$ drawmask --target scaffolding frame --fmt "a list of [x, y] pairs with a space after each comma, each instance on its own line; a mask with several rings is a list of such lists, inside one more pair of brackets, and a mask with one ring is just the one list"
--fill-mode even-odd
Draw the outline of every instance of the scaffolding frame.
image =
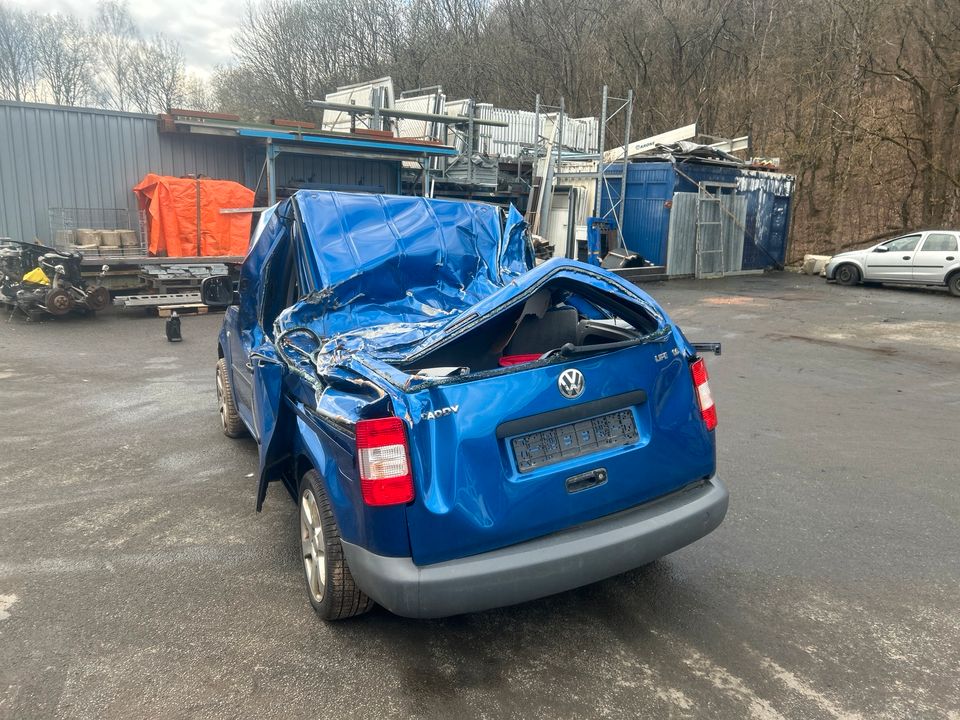
[[[307, 107], [323, 111], [332, 111], [349, 115], [351, 119], [351, 129], [355, 128], [357, 119], [367, 118], [368, 125], [376, 131], [389, 131], [391, 119], [409, 119], [430, 122], [444, 128], [443, 134], [445, 141], [449, 141], [449, 133], [451, 129], [455, 136], [463, 138], [464, 150], [454, 159], [453, 164], [466, 162], [466, 185], [472, 185], [474, 177], [473, 158], [478, 142], [477, 128], [485, 126], [498, 127], [508, 127], [506, 122], [476, 117], [476, 101], [470, 98], [467, 115], [450, 115], [443, 113], [430, 113], [406, 110], [385, 106], [385, 97], [382, 91], [375, 88], [372, 97], [372, 105], [345, 104], [320, 100], [314, 100], [306, 102]], [[431, 169], [431, 161], [424, 158], [421, 163], [422, 194], [427, 197], [432, 196], [437, 172]], [[444, 178], [451, 164], [447, 163], [439, 175]]]
[[712, 192], [706, 183], [699, 182], [697, 194], [695, 232], [695, 275], [696, 279], [719, 278], [724, 276], [725, 268], [725, 259], [724, 255], [725, 239], [723, 231], [722, 213], [724, 209], [722, 205], [722, 196], [717, 186], [717, 193]]
[[[609, 95], [608, 86], [604, 85], [602, 89], [602, 99], [598, 146], [597, 189], [594, 204], [594, 216], [607, 221], [613, 220], [617, 230], [617, 242], [619, 247], [623, 247], [622, 227], [629, 162], [626, 156], [626, 150], [629, 146], [633, 104], [633, 91], [629, 89], [625, 98], [613, 97]], [[624, 113], [623, 147], [625, 152], [622, 159], [608, 162], [604, 160], [606, 138], [612, 122], [620, 113]], [[613, 180], [620, 180], [619, 194], [615, 203], [610, 191]], [[602, 199], [605, 191], [611, 206], [601, 215]], [[607, 170], [618, 164], [621, 166], [619, 173], [608, 174]], [[611, 112], [611, 102], [617, 106]]]
[[[527, 207], [527, 219], [533, 234], [545, 235], [549, 224], [549, 213], [552, 203], [554, 180], [562, 167], [564, 125], [566, 118], [564, 96], [559, 97], [559, 106], [544, 105], [541, 100], [541, 94], [535, 96], [533, 162], [533, 170]], [[548, 119], [554, 114], [551, 134], [549, 138], [541, 134], [540, 117], [542, 112]], [[539, 167], [542, 158], [544, 167]]]

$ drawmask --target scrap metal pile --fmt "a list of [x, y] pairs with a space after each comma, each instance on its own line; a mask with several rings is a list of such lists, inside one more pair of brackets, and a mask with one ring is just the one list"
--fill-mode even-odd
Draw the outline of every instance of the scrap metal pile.
[[107, 288], [89, 283], [81, 277], [81, 255], [76, 252], [63, 251], [37, 244], [4, 239], [0, 243], [0, 302], [14, 309], [18, 309], [32, 319], [50, 315], [61, 316], [73, 312], [94, 312], [104, 309], [110, 302], [110, 295]]

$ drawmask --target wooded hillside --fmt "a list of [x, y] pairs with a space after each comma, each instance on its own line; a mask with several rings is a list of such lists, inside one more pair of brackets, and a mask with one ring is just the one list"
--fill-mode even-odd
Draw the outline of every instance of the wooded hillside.
[[[813, 250], [827, 252], [877, 236], [920, 227], [960, 226], [960, 1], [948, 0], [356, 0], [268, 0], [246, 6], [238, 20], [232, 64], [218, 69], [207, 87], [197, 87], [184, 76], [182, 57], [145, 91], [152, 63], [140, 62], [140, 76], [126, 85], [132, 97], [146, 97], [145, 106], [174, 100], [212, 106], [251, 118], [310, 117], [302, 102], [320, 98], [337, 85], [389, 75], [402, 90], [441, 84], [448, 97], [470, 97], [508, 107], [531, 109], [536, 92], [551, 104], [561, 97], [574, 115], [598, 114], [603, 83], [616, 95], [634, 90], [633, 137], [642, 137], [696, 121], [701, 132], [728, 137], [750, 134], [756, 154], [781, 157], [783, 169], [799, 176], [793, 239], [794, 255]], [[49, 59], [58, 53], [40, 48], [32, 68], [9, 38], [18, 13], [0, 5], [0, 94], [16, 98], [13, 68], [35, 84], [34, 98], [77, 103], [77, 93], [56, 95], [42, 87], [58, 77]], [[112, 85], [103, 51], [91, 61], [91, 89], [85, 99], [110, 104], [111, 93], [94, 90]], [[179, 49], [138, 40], [137, 51], [176, 60]], [[91, 29], [100, 48], [117, 34], [105, 20]], [[52, 19], [19, 13], [21, 22]], [[113, 3], [100, 6], [115, 12], [124, 8]]]

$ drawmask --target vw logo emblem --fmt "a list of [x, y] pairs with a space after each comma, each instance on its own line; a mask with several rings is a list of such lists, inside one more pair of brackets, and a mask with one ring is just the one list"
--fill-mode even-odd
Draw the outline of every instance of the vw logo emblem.
[[585, 380], [583, 374], [578, 370], [573, 367], [562, 372], [558, 379], [558, 387], [562, 395], [569, 399], [573, 399], [579, 396], [583, 393], [585, 386]]

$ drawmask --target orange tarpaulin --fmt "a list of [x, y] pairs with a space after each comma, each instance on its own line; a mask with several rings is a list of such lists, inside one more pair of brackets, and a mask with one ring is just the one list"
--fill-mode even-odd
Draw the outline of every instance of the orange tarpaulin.
[[[254, 191], [232, 181], [201, 178], [180, 178], [148, 174], [133, 190], [137, 197], [140, 208], [148, 213], [149, 254], [157, 256], [179, 257], [202, 256], [244, 256], [248, 249], [252, 216], [248, 213], [220, 214], [221, 209], [253, 207]], [[200, 230], [198, 234], [198, 204]]]

